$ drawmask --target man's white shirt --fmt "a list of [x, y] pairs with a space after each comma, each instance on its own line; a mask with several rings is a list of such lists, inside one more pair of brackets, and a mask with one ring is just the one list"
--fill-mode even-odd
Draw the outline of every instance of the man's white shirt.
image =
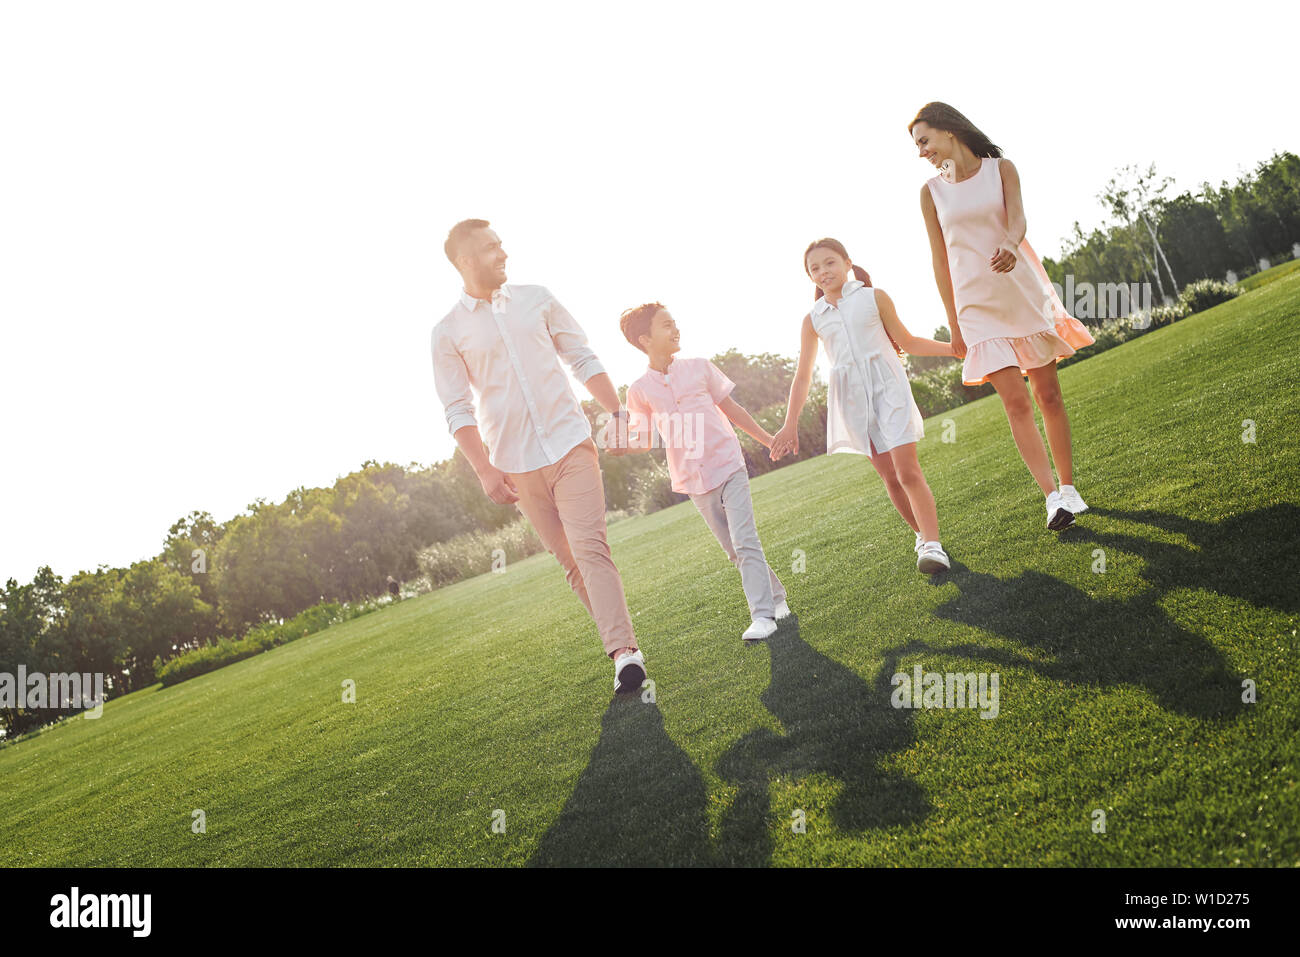
[[[591, 427], [560, 364], [561, 358], [581, 383], [605, 371], [576, 321], [544, 286], [505, 284], [495, 292], [490, 303], [463, 292], [455, 307], [433, 327], [432, 348], [436, 392], [444, 406], [450, 434], [468, 425], [478, 425], [489, 450], [489, 462], [505, 472], [526, 472], [559, 462], [567, 452], [591, 436]], [[478, 397], [478, 415], [475, 411], [475, 393]]]

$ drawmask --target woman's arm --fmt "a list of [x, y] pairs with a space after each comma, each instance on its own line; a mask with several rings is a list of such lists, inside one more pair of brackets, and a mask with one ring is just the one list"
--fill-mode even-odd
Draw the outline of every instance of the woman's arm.
[[877, 307], [882, 321], [893, 340], [905, 351], [914, 355], [949, 356], [954, 355], [951, 343], [913, 336], [900, 321], [891, 298], [881, 289], [875, 288], [875, 294]]
[[774, 436], [757, 423], [748, 412], [729, 396], [717, 403], [719, 407], [732, 423], [740, 428], [765, 447], [770, 448], [774, 440]]
[[921, 204], [932, 252], [932, 265], [937, 287], [946, 312], [952, 340], [953, 355], [960, 357], [964, 356], [966, 351], [965, 344], [958, 323], [952, 284], [945, 243], [933, 198], [927, 185], [921, 185]]
[[1025, 238], [1027, 228], [1018, 172], [1009, 159], [1001, 158], [999, 162], [999, 170], [1003, 186], [1004, 204], [1007, 220], [1007, 235], [1004, 246], [1000, 246], [994, 251], [990, 261], [993, 272], [1010, 272], [1015, 266], [1018, 258], [1017, 251], [1020, 244]]
[[771, 446], [770, 457], [773, 461], [778, 459], [788, 451], [798, 455], [798, 444], [797, 423], [808, 395], [817, 353], [819, 338], [812, 324], [811, 315], [806, 314], [801, 327], [801, 342], [799, 359], [795, 375], [791, 384], [784, 423], [776, 435]]

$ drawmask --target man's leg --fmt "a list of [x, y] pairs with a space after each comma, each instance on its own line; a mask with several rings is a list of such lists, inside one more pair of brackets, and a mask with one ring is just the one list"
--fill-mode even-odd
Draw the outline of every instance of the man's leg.
[[552, 484], [557, 466], [548, 466], [525, 473], [510, 473], [519, 495], [517, 507], [533, 526], [546, 549], [559, 561], [565, 573], [566, 580], [594, 620], [594, 615], [586, 587], [570, 548], [553, 494]]
[[620, 575], [612, 560], [606, 534], [604, 492], [597, 451], [593, 441], [587, 440], [570, 451], [555, 467], [556, 473], [552, 486], [556, 509], [574, 560], [590, 601], [591, 610], [606, 653], [612, 657], [622, 649], [637, 650], [637, 645]]

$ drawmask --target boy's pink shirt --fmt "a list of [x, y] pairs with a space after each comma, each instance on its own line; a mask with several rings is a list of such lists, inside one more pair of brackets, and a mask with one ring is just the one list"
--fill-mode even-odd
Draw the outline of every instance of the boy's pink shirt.
[[745, 467], [744, 457], [732, 423], [717, 405], [733, 391], [734, 383], [707, 358], [673, 358], [665, 375], [651, 368], [628, 387], [627, 400], [630, 428], [640, 432], [647, 431], [653, 422], [663, 441], [673, 490], [687, 495], [702, 494], [717, 487], [738, 469]]

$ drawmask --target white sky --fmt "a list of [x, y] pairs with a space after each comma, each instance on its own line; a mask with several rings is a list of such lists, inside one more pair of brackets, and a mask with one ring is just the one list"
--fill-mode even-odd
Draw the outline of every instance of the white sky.
[[104, 563], [121, 566], [157, 553], [170, 523], [197, 508], [225, 521], [259, 496], [277, 502], [293, 487], [326, 485], [369, 460], [430, 464], [454, 449], [433, 386], [428, 335], [461, 288], [440, 247], [450, 224], [473, 215], [491, 220], [510, 255], [509, 282], [546, 284], [579, 320], [618, 385], [638, 376], [644, 363], [618, 333], [618, 313], [649, 298], [666, 302], [683, 330], [683, 354], [709, 355], [727, 348], [794, 355], [812, 289], [799, 258], [810, 239], [834, 235], [895, 299], [905, 324], [925, 336], [943, 322], [918, 203], [919, 186], [934, 170], [917, 157], [905, 127], [922, 103], [939, 98], [961, 109], [1019, 165], [1032, 244], [1053, 257], [1076, 219], [1089, 228], [1103, 218], [1095, 196], [1117, 166], [1154, 161], [1182, 187], [1234, 178], [1280, 149], [1300, 150], [1293, 40], [1296, 18], [1287, 5], [1014, 4], [714, 3], [173, 3], [3, 3], [0, 13], [0, 400], [5, 422], [0, 480], [0, 577], [28, 581], [43, 562], [64, 576]]

